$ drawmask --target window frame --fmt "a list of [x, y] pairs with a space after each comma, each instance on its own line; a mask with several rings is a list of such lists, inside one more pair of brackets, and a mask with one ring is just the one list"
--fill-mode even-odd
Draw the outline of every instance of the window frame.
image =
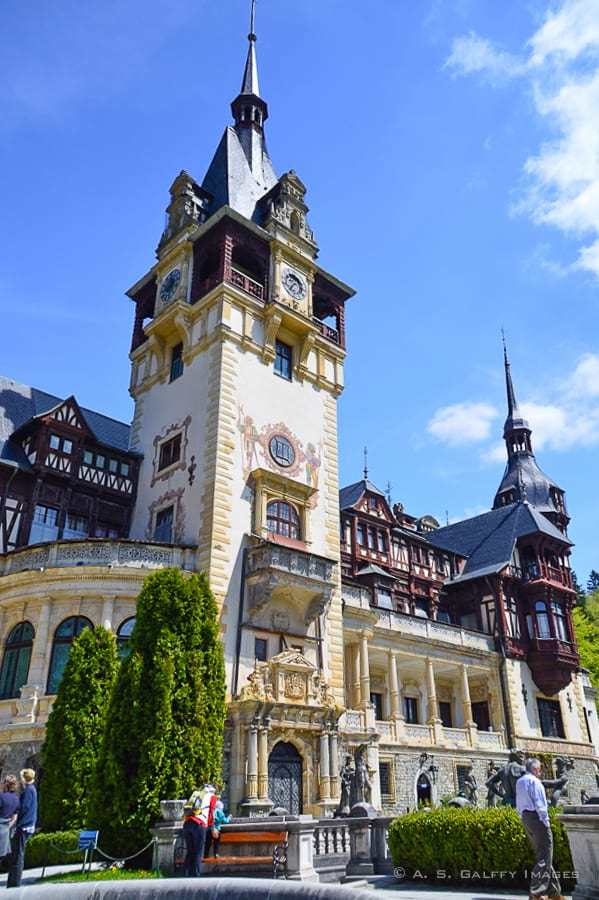
[[406, 724], [420, 724], [420, 717], [419, 700], [417, 697], [410, 695], [404, 695], [403, 700], [404, 716]]
[[[260, 662], [268, 662], [268, 638], [258, 636], [254, 636], [254, 660]], [[260, 645], [261, 653], [258, 652], [258, 645]]]
[[[116, 632], [117, 653], [121, 662], [123, 662], [129, 655], [131, 651], [130, 644], [131, 636], [136, 623], [136, 616], [132, 615], [124, 619], [120, 624]], [[125, 627], [130, 625], [128, 623], [133, 623], [128, 634], [124, 633]]]
[[[302, 527], [301, 516], [297, 507], [288, 500], [283, 498], [271, 498], [266, 505], [266, 526], [268, 534], [293, 540], [302, 541]], [[287, 525], [289, 533], [285, 535], [284, 530], [275, 529], [274, 531], [270, 526], [271, 521], [278, 524], [280, 527]], [[287, 518], [279, 514], [279, 507], [287, 507], [290, 511], [290, 516]], [[277, 514], [268, 511], [273, 507], [277, 507]], [[296, 530], [296, 534], [291, 533], [292, 527]]]
[[[75, 639], [80, 635], [85, 628], [89, 627], [94, 628], [93, 624], [90, 619], [85, 616], [78, 615], [74, 616], [69, 616], [64, 619], [56, 626], [52, 641], [52, 647], [46, 683], [46, 695], [56, 696], [70, 653], [70, 647]], [[57, 647], [60, 647], [68, 645], [69, 649], [62, 670], [60, 677], [55, 686], [55, 690], [50, 690], [53, 686], [54, 676], [54, 669], [57, 658]], [[71, 622], [73, 622], [70, 635], [59, 635], [58, 632], [62, 627]]]
[[[566, 737], [561, 705], [559, 701], [541, 697], [537, 697], [537, 708], [541, 733], [543, 737], [563, 739]], [[550, 730], [545, 730], [547, 725]]]
[[184, 371], [183, 352], [183, 342], [179, 342], [171, 348], [171, 352], [169, 376], [169, 383], [171, 383], [181, 377], [182, 377]]
[[[157, 472], [162, 473], [180, 462], [182, 451], [182, 432], [178, 432], [161, 442], [158, 449], [158, 455]], [[174, 456], [175, 448], [177, 453], [176, 457]]]
[[[12, 627], [4, 644], [2, 662], [0, 669], [0, 700], [5, 700], [18, 698], [22, 687], [27, 683], [35, 637], [35, 630], [31, 622], [27, 620], [22, 620]], [[14, 657], [15, 661], [7, 679], [10, 683], [8, 687], [4, 684], [7, 672]], [[30, 636], [26, 638], [16, 632], [24, 632], [28, 627], [30, 631]], [[21, 664], [21, 658], [26, 658], [26, 665], [24, 673]], [[18, 684], [19, 676], [24, 674], [23, 680]]]
[[280, 377], [290, 382], [293, 380], [293, 350], [292, 346], [276, 338], [275, 347], [274, 372]]
[[[169, 504], [155, 511], [153, 532], [153, 540], [157, 542], [168, 543], [173, 543], [174, 526], [175, 518], [175, 504]], [[170, 520], [170, 535], [168, 540], [161, 536], [157, 536], [158, 529], [164, 522], [159, 522], [160, 516], [165, 516], [170, 511], [171, 515]]]

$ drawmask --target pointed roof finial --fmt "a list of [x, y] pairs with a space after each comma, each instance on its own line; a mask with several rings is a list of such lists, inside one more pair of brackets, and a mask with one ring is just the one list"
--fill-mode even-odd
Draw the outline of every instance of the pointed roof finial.
[[241, 87], [240, 94], [249, 94], [260, 97], [258, 74], [255, 45], [256, 40], [255, 25], [255, 14], [256, 0], [251, 0], [250, 15], [250, 31], [248, 35], [249, 47]]
[[364, 476], [364, 480], [368, 480], [368, 450], [366, 446], [364, 446], [363, 454], [364, 456], [364, 467], [363, 472]]
[[385, 491], [387, 502], [390, 508], [392, 505], [392, 495], [391, 493], [392, 489], [392, 485], [390, 481], [388, 480], [386, 485], [386, 489]]
[[518, 406], [512, 380], [510, 363], [508, 358], [506, 342], [504, 328], [501, 329], [504, 358], [504, 364], [506, 383], [507, 400], [508, 406], [508, 418], [513, 417], [514, 413], [518, 408]]

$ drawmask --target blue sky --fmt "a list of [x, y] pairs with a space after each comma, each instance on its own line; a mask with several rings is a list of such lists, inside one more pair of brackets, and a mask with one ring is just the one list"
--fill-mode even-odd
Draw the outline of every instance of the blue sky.
[[[599, 179], [599, 0], [419, 0], [257, 0], [258, 52], [262, 92], [269, 104], [268, 143], [278, 173], [293, 167], [305, 182], [322, 265], [358, 289], [348, 308], [347, 388], [340, 404], [341, 474], [346, 483], [361, 477], [363, 444], [368, 444], [370, 477], [413, 513], [458, 519], [489, 507], [502, 472], [501, 431], [505, 406], [499, 329], [505, 327], [518, 395], [531, 419], [539, 463], [567, 492], [579, 577], [599, 565]], [[4, 71], [0, 91], [0, 163], [3, 208], [0, 249], [0, 305], [3, 373], [126, 420], [132, 413], [127, 388], [132, 308], [123, 293], [152, 263], [172, 179], [182, 167], [201, 179], [229, 116], [229, 103], [238, 91], [246, 48], [247, 0], [56, 0], [46, 7], [37, 0], [4, 0], [0, 52]]]

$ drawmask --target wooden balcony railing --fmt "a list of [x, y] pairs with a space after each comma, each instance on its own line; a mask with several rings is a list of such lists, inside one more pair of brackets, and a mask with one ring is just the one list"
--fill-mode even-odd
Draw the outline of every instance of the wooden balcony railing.
[[313, 322], [318, 328], [322, 336], [333, 343], [340, 345], [340, 338], [338, 330], [328, 325], [317, 318], [313, 316]]
[[572, 577], [569, 569], [552, 566], [544, 562], [535, 562], [533, 563], [528, 563], [522, 568], [511, 565], [508, 570], [509, 576], [526, 581], [531, 581], [542, 579], [568, 587], [572, 589]]

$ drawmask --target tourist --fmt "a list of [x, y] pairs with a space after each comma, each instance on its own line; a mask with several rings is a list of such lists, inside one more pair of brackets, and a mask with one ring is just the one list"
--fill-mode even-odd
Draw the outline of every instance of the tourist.
[[221, 832], [222, 826], [229, 823], [231, 817], [225, 813], [224, 805], [222, 800], [219, 795], [219, 789], [214, 810], [213, 826], [207, 830], [206, 841], [205, 857], [209, 857], [210, 849], [213, 848], [213, 855], [216, 859], [219, 855], [219, 851]]
[[529, 893], [530, 900], [538, 900], [542, 897], [556, 898], [563, 900], [559, 879], [552, 865], [553, 857], [553, 840], [548, 811], [548, 807], [545, 789], [540, 779], [541, 763], [537, 758], [527, 760], [525, 773], [516, 781], [516, 806], [533, 849], [535, 861], [535, 865], [532, 872]]
[[4, 859], [11, 853], [10, 838], [10, 831], [16, 820], [16, 817], [20, 807], [20, 801], [17, 792], [18, 783], [16, 777], [12, 775], [8, 775], [4, 780], [0, 797], [0, 860]]
[[197, 877], [201, 874], [203, 858], [207, 832], [214, 824], [214, 812], [217, 800], [214, 786], [206, 784], [203, 789], [194, 791], [186, 804], [184, 811], [184, 822], [183, 831], [186, 843], [186, 853], [185, 874], [189, 877]]
[[14, 832], [11, 843], [11, 854], [7, 884], [7, 888], [20, 887], [24, 862], [26, 843], [35, 830], [37, 819], [37, 791], [35, 785], [35, 773], [33, 769], [26, 768], [20, 771], [20, 778], [22, 786], [22, 791], [20, 799], [20, 805], [17, 815]]

